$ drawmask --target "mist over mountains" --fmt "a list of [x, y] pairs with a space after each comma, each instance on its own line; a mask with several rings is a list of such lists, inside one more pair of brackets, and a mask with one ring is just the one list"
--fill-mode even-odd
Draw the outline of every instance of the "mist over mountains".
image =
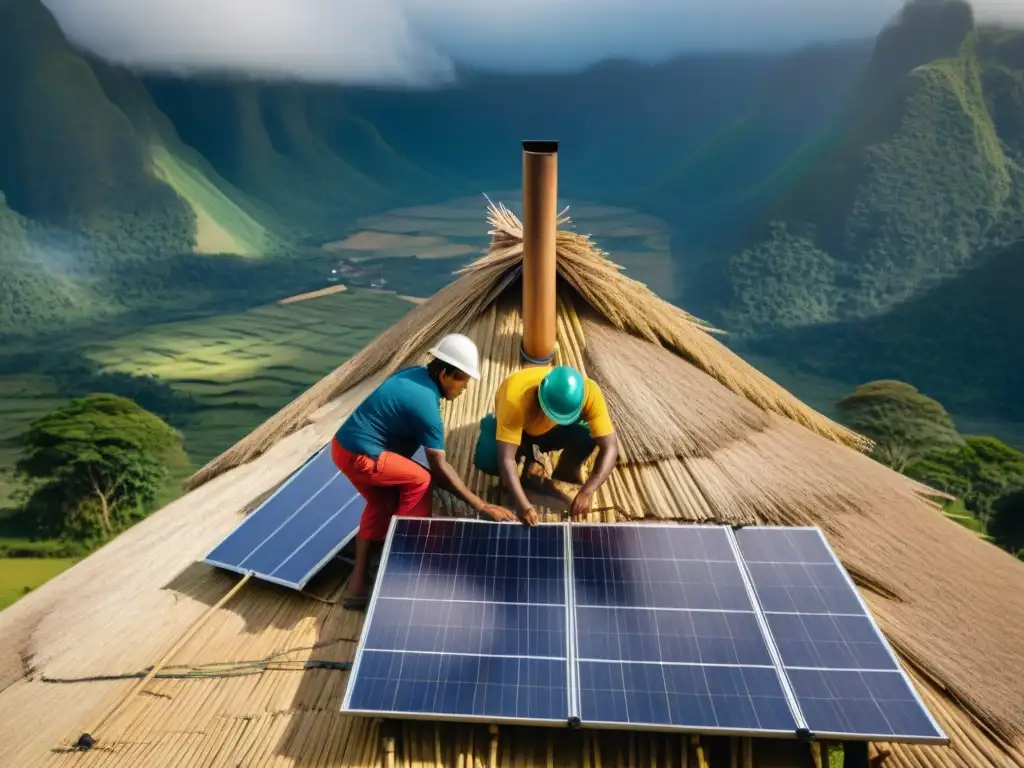
[[[784, 52], [695, 52], [652, 64], [610, 59], [571, 73], [512, 74], [455, 66], [455, 79], [440, 86], [416, 89], [232, 76], [141, 74], [105, 61], [69, 42], [53, 15], [39, 0], [0, 1], [0, 333], [38, 333], [177, 298], [183, 291], [265, 277], [281, 264], [298, 273], [314, 245], [344, 233], [357, 217], [397, 206], [519, 186], [521, 139], [546, 136], [560, 139], [560, 191], [566, 196], [629, 205], [663, 217], [672, 228], [672, 250], [684, 287], [673, 299], [731, 331], [738, 341], [840, 378], [905, 377], [951, 406], [1024, 416], [1024, 347], [1013, 328], [1024, 328], [1019, 294], [1024, 214], [1024, 33], [978, 22], [970, 6], [958, 0], [915, 0], [875, 37], [815, 44]], [[943, 324], [943, 308], [954, 304], [959, 322]]]

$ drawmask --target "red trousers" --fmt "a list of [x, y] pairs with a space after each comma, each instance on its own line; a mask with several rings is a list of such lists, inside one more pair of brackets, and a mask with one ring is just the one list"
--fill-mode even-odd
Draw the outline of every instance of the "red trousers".
[[331, 445], [333, 463], [350, 481], [367, 503], [361, 518], [358, 537], [375, 542], [385, 541], [391, 517], [429, 517], [431, 513], [431, 476], [428, 470], [415, 461], [387, 451], [381, 454], [376, 461], [367, 455], [350, 453], [334, 438]]

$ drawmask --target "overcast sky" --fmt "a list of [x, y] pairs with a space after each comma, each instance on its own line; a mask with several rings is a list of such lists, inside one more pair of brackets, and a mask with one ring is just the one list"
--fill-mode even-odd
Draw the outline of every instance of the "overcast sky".
[[[111, 60], [141, 68], [176, 71], [216, 70], [352, 83], [411, 84], [448, 80], [454, 61], [481, 68], [523, 72], [566, 71], [612, 56], [657, 61], [685, 51], [774, 49], [874, 34], [900, 9], [903, 0], [45, 0], [70, 38]], [[975, 0], [977, 15], [1024, 18], [1024, 0]]]

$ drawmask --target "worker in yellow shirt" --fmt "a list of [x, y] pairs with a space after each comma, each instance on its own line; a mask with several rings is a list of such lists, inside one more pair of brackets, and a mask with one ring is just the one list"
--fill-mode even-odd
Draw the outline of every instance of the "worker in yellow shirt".
[[[524, 492], [523, 485], [542, 490], [553, 481], [580, 486], [571, 502], [571, 515], [577, 519], [588, 513], [593, 495], [611, 473], [618, 457], [618, 443], [603, 395], [597, 383], [568, 366], [529, 367], [509, 375], [496, 391], [494, 414], [483, 418], [474, 462], [478, 469], [493, 476], [497, 475], [511, 495], [523, 523], [534, 526], [539, 516]], [[548, 453], [560, 450], [563, 454], [549, 479], [534, 453]], [[593, 470], [585, 483], [582, 477], [582, 466], [596, 448], [600, 449]], [[517, 473], [518, 459], [526, 459], [521, 477]]]

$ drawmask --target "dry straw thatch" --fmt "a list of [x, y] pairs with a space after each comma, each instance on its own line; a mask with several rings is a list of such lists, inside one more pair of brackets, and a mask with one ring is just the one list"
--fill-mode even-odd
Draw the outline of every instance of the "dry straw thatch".
[[[521, 222], [503, 205], [488, 204], [491, 242], [487, 255], [460, 271], [461, 276], [374, 339], [369, 345], [223, 454], [212, 460], [189, 480], [187, 488], [194, 488], [231, 468], [251, 460], [286, 435], [303, 426], [317, 410], [357, 384], [380, 373], [389, 373], [422, 357], [428, 347], [444, 332], [463, 331], [486, 311], [519, 277], [523, 252]], [[613, 327], [667, 349], [765, 411], [781, 414], [829, 439], [863, 450], [870, 447], [870, 441], [814, 411], [715, 339], [714, 330], [677, 307], [662, 300], [642, 284], [626, 277], [586, 235], [559, 229], [556, 242], [558, 272], [565, 284]], [[634, 443], [635, 459], [672, 457], [657, 440], [648, 440], [643, 451]], [[571, 222], [562, 212], [558, 224]]]
[[[823, 526], [860, 584], [896, 602], [883, 608], [892, 618], [885, 629], [923, 677], [952, 692], [980, 721], [1009, 741], [1024, 734], [1024, 714], [1010, 703], [1022, 692], [1018, 683], [986, 671], [983, 659], [1000, 658], [1002, 669], [1020, 669], [1019, 649], [1005, 647], [1007, 638], [1024, 637], [1016, 619], [992, 620], [1001, 585], [1013, 584], [1016, 564], [973, 537], [948, 538], [961, 533], [952, 522], [937, 539], [932, 528], [945, 522], [923, 497], [935, 492], [879, 465], [861, 453], [871, 444], [804, 405], [716, 340], [711, 329], [628, 278], [584, 235], [561, 229], [556, 237], [560, 283], [559, 341], [561, 361], [576, 365], [600, 383], [613, 410], [624, 459], [599, 495], [598, 506], [625, 516], [739, 523], [810, 524]], [[193, 478], [193, 487], [250, 459], [306, 423], [320, 407], [359, 383], [417, 361], [438, 336], [453, 329], [470, 334], [481, 348], [486, 373], [476, 396], [446, 405], [450, 456], [479, 493], [491, 486], [470, 464], [477, 420], [487, 411], [496, 383], [516, 365], [521, 321], [515, 289], [522, 257], [522, 225], [505, 206], [489, 205], [492, 242], [486, 255], [460, 272], [460, 277], [228, 452], [215, 460]], [[958, 578], [980, 580], [954, 588], [941, 563], [958, 563]], [[963, 628], [989, 625], [994, 629], [991, 638], [966, 638]], [[910, 542], [905, 533], [916, 526], [921, 528]], [[943, 601], [937, 602], [936, 585], [942, 585]]]

